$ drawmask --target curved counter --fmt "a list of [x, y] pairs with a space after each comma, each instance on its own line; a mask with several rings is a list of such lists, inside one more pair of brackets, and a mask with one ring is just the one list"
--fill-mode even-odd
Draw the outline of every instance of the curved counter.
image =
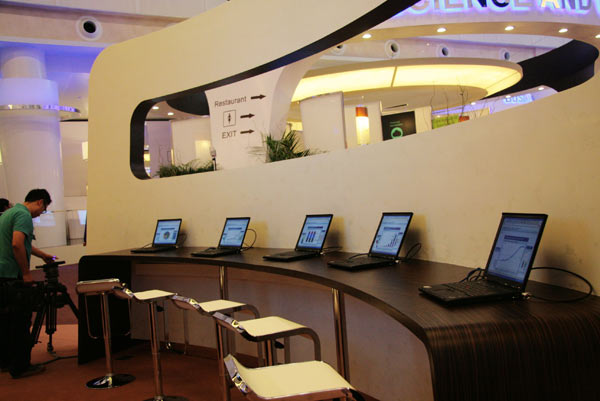
[[[577, 303], [549, 303], [532, 300], [511, 301], [451, 307], [445, 307], [419, 294], [417, 288], [422, 285], [461, 280], [470, 269], [454, 265], [416, 260], [390, 267], [351, 273], [327, 267], [327, 260], [349, 257], [347, 253], [335, 252], [316, 258], [288, 263], [266, 261], [261, 256], [280, 251], [276, 249], [254, 248], [240, 254], [216, 258], [191, 257], [189, 253], [202, 248], [182, 248], [156, 254], [133, 254], [126, 250], [82, 257], [79, 266], [79, 280], [115, 277], [131, 283], [131, 263], [221, 265], [222, 296], [227, 298], [226, 268], [230, 267], [292, 277], [316, 283], [333, 289], [338, 362], [338, 370], [348, 377], [347, 352], [345, 337], [344, 294], [350, 295], [382, 311], [404, 326], [423, 342], [429, 357], [434, 398], [438, 400], [562, 400], [571, 399], [588, 400], [599, 399], [600, 389], [597, 383], [597, 375], [600, 369], [600, 302], [596, 296]], [[575, 291], [530, 281], [527, 292], [550, 298], [568, 298], [581, 294]], [[100, 353], [89, 351], [94, 344], [87, 339], [87, 329], [84, 317], [80, 319], [79, 360], [83, 362]], [[118, 315], [113, 314], [110, 320], [119, 320]]]

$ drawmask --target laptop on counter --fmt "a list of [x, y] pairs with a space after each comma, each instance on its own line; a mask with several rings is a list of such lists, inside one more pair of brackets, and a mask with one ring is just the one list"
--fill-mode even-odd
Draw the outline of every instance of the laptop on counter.
[[182, 219], [162, 219], [157, 221], [157, 223], [152, 244], [150, 247], [145, 247], [133, 249], [130, 251], [133, 253], [151, 253], [163, 251], [176, 248], [179, 236]]
[[546, 214], [503, 213], [499, 226], [482, 279], [475, 281], [467, 281], [419, 287], [419, 291], [426, 295], [446, 304], [457, 304], [492, 300], [513, 299], [520, 298], [526, 286], [547, 218]]
[[369, 252], [365, 255], [358, 254], [346, 259], [329, 261], [328, 264], [333, 267], [345, 270], [354, 271], [378, 267], [382, 267], [392, 265], [397, 262], [399, 253], [411, 220], [413, 215], [411, 211], [401, 213], [383, 213]]
[[322, 214], [320, 215], [307, 215], [306, 217], [294, 250], [287, 251], [275, 254], [262, 256], [267, 260], [284, 261], [288, 262], [298, 260], [314, 257], [320, 255], [324, 245], [325, 241], [333, 216], [332, 214]]
[[233, 254], [240, 252], [243, 246], [243, 242], [249, 225], [250, 217], [237, 217], [235, 218], [227, 218], [224, 226], [218, 247], [213, 247], [200, 251], [191, 253], [192, 256], [215, 257]]

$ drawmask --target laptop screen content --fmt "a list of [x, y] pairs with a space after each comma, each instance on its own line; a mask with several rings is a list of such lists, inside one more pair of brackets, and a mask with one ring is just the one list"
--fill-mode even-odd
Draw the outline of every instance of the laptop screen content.
[[240, 247], [242, 246], [246, 231], [249, 224], [249, 218], [228, 218], [226, 221], [219, 245], [225, 247]]
[[513, 217], [504, 217], [490, 257], [486, 274], [496, 276], [519, 283], [523, 283], [526, 278], [538, 242], [544, 225], [544, 217], [535, 218]]
[[412, 216], [408, 214], [406, 215], [386, 215], [384, 214], [369, 253], [386, 255], [395, 257], [398, 253], [408, 226]]
[[326, 216], [307, 216], [304, 224], [297, 244], [297, 248], [304, 248], [320, 250], [322, 247], [332, 219], [331, 214]]
[[175, 245], [177, 241], [179, 231], [181, 223], [181, 219], [174, 220], [159, 220], [156, 228], [153, 245]]

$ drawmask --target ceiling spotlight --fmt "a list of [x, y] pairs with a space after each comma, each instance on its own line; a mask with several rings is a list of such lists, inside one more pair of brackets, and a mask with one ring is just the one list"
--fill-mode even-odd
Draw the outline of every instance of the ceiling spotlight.
[[168, 116], [172, 116], [175, 114], [172, 112], [168, 112], [167, 114]]
[[511, 99], [511, 95], [506, 95], [505, 98], [509, 99], [510, 97]]
[[471, 102], [471, 105], [474, 106], [476, 105], [476, 102]]
[[515, 27], [511, 25], [505, 27], [505, 31], [510, 31], [514, 30]]
[[599, 34], [595, 36], [595, 38], [600, 39], [600, 34]]
[[365, 33], [362, 37], [364, 39], [369, 39], [373, 36], [369, 33]]
[[565, 33], [568, 32], [568, 29], [566, 28], [562, 28], [557, 32], [561, 33]]
[[159, 108], [159, 106], [153, 106], [152, 109], [154, 110], [158, 110]]
[[439, 33], [443, 33], [446, 32], [447, 29], [445, 27], [441, 27], [437, 29], [438, 34]]
[[545, 89], [546, 88], [542, 86], [538, 88], [538, 91], [541, 91]]

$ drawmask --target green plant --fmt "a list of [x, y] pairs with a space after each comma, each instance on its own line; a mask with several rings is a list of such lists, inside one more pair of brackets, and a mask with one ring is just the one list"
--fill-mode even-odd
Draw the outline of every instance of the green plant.
[[193, 160], [187, 163], [168, 165], [161, 165], [155, 175], [161, 178], [175, 176], [205, 172], [212, 171], [214, 170], [212, 161], [201, 163], [197, 160]]
[[267, 162], [271, 162], [296, 158], [308, 156], [316, 153], [310, 149], [299, 151], [296, 150], [299, 143], [298, 133], [294, 130], [291, 130], [284, 133], [281, 139], [274, 139], [270, 134], [266, 136], [264, 141], [266, 146]]

